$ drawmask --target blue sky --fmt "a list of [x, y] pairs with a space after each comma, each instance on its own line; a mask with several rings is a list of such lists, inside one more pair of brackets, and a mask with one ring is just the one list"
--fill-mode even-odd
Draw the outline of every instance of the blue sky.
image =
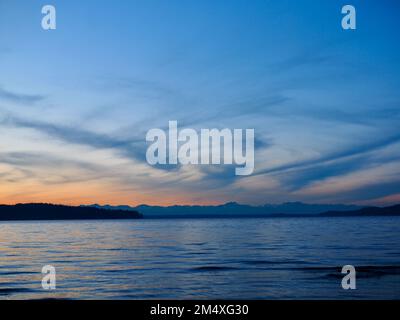
[[[357, 30], [342, 30], [341, 23], [343, 1], [196, 1], [192, 0], [158, 1], [44, 1], [0, 0], [0, 203], [49, 201], [71, 204], [86, 203], [138, 204], [217, 203], [232, 201], [257, 204], [290, 201], [329, 203], [389, 204], [400, 202], [400, 131], [399, 127], [400, 43], [398, 34], [400, 6], [396, 1], [350, 1], [357, 11]], [[178, 125], [196, 128], [254, 128], [256, 133], [256, 169], [251, 177], [236, 177], [232, 167], [186, 166], [175, 168], [151, 168], [145, 161], [145, 134], [151, 128], [166, 127], [169, 120], [178, 120]], [[41, 27], [41, 6], [53, 4], [57, 11], [57, 31], [44, 31]]]

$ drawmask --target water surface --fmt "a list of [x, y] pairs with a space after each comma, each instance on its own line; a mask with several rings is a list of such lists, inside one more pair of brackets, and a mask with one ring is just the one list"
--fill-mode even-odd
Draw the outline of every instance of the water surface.
[[[331, 218], [200, 219], [180, 219], [112, 221], [0, 222], [0, 299], [36, 299], [51, 298], [74, 299], [325, 299], [400, 299], [400, 217], [338, 217]], [[343, 290], [341, 286], [341, 266], [352, 264], [357, 268], [357, 290]], [[42, 266], [51, 264], [57, 269], [57, 290], [47, 292], [41, 288]]]

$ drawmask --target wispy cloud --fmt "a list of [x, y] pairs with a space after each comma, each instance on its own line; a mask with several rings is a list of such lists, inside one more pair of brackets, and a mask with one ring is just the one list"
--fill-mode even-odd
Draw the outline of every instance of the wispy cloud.
[[115, 149], [125, 156], [136, 160], [145, 161], [145, 147], [146, 149], [144, 138], [131, 139], [131, 138], [127, 139], [116, 137], [110, 135], [97, 133], [79, 128], [65, 126], [32, 120], [28, 120], [9, 116], [1, 122], [5, 125], [34, 129], [51, 137], [56, 138], [69, 143], [89, 146], [94, 148], [107, 149]]
[[46, 98], [44, 95], [32, 94], [19, 93], [7, 90], [0, 86], [0, 99], [20, 104], [34, 104], [43, 100]]
[[3, 173], [1, 180], [11, 182], [22, 182], [28, 179], [36, 179], [42, 184], [59, 184], [91, 180], [99, 178], [99, 172], [103, 172], [104, 168], [98, 164], [70, 159], [62, 158], [49, 153], [25, 152], [2, 152], [0, 155], [0, 164], [6, 164], [10, 165], [12, 169]]
[[400, 134], [395, 134], [371, 142], [366, 144], [355, 145], [351, 147], [327, 154], [320, 157], [307, 160], [300, 161], [258, 171], [254, 174], [260, 175], [267, 174], [280, 173], [288, 171], [295, 169], [303, 169], [309, 167], [320, 165], [334, 161], [342, 160], [351, 157], [359, 155], [365, 154], [372, 151], [377, 150], [396, 143], [400, 141]]

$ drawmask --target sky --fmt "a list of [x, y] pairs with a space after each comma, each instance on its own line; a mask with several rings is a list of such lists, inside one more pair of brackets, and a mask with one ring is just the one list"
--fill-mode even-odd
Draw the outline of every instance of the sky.
[[[217, 204], [232, 201], [257, 205], [292, 201], [373, 205], [388, 205], [400, 202], [400, 38], [400, 4], [394, 0], [337, 1], [201, 0], [103, 0], [69, 1], [0, 0], [0, 203], [47, 202], [76, 205], [81, 204]], [[179, 128], [253, 128], [255, 132], [255, 170], [251, 176], [236, 176], [233, 167], [224, 165], [150, 166], [146, 161], [146, 132], [153, 128], [167, 128], [169, 120], [177, 120]], [[44, 31], [41, 27], [41, 9], [46, 3], [56, 7], [57, 29]], [[357, 30], [342, 30], [342, 6], [352, 4], [357, 12]]]

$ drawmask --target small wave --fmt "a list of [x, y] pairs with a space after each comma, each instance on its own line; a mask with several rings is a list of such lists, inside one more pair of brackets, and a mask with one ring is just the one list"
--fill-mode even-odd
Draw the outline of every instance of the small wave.
[[242, 261], [237, 261], [240, 263], [251, 265], [280, 265], [289, 264], [298, 265], [313, 264], [310, 262], [293, 260], [272, 261], [274, 260], [244, 260]]
[[0, 288], [0, 295], [9, 295], [14, 293], [29, 292], [33, 291], [33, 290], [25, 288]]
[[195, 271], [201, 272], [214, 271], [219, 271], [234, 270], [238, 268], [223, 266], [202, 266], [200, 267], [193, 268], [190, 270]]
[[43, 298], [35, 298], [30, 300], [35, 301], [71, 301], [75, 299], [71, 298], [64, 298], [66, 297], [54, 298], [45, 297]]
[[0, 271], [0, 275], [2, 276], [15, 275], [30, 274], [34, 274], [34, 272], [26, 271]]
[[194, 246], [202, 246], [208, 243], [206, 242], [192, 242], [194, 243], [189, 243], [185, 245]]
[[184, 253], [187, 255], [210, 255], [210, 252], [186, 252], [188, 253]]
[[[396, 275], [400, 275], [400, 266], [392, 265], [386, 265], [384, 266], [355, 266], [357, 278], [377, 278], [385, 276]], [[341, 278], [344, 276], [341, 272], [341, 267], [328, 266], [326, 267], [312, 267], [296, 268], [294, 269], [306, 271], [325, 272], [325, 275], [322, 277], [328, 277]]]

